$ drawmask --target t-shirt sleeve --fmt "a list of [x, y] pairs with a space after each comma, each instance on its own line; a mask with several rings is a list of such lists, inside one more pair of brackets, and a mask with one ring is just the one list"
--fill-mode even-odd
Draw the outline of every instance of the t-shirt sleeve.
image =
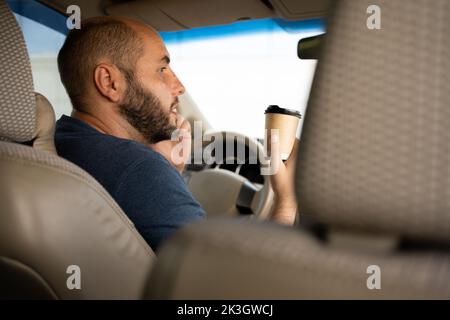
[[165, 159], [155, 156], [142, 159], [136, 162], [128, 168], [122, 175], [118, 184], [115, 198], [123, 210], [135, 225], [137, 229], [153, 250], [157, 249], [161, 242], [168, 238], [178, 229], [185, 224], [205, 218], [206, 214], [199, 204], [194, 198], [188, 189], [182, 177]]

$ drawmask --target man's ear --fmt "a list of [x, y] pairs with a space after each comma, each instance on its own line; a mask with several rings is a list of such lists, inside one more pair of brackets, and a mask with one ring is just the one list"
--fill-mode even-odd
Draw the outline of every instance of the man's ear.
[[118, 103], [121, 100], [125, 90], [125, 82], [123, 77], [119, 69], [115, 66], [110, 64], [104, 63], [100, 63], [95, 67], [94, 72], [94, 82], [97, 89], [99, 93], [107, 99], [114, 103]]

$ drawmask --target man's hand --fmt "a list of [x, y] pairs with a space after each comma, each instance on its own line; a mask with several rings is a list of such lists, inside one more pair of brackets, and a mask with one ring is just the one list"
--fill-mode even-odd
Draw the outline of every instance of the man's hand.
[[161, 154], [181, 173], [184, 171], [185, 164], [191, 153], [191, 128], [190, 123], [186, 120], [178, 113], [176, 123], [177, 129], [172, 136], [172, 140], [166, 140], [150, 145], [151, 148]]
[[278, 169], [274, 175], [271, 175], [271, 184], [275, 194], [274, 203], [272, 214], [272, 220], [282, 224], [293, 225], [295, 221], [297, 210], [297, 203], [295, 193], [295, 186], [294, 182], [295, 176], [295, 169], [299, 144], [299, 140], [295, 139], [293, 149], [287, 161], [283, 162], [281, 158], [281, 154], [279, 151], [279, 143], [274, 141], [271, 160], [271, 165]]

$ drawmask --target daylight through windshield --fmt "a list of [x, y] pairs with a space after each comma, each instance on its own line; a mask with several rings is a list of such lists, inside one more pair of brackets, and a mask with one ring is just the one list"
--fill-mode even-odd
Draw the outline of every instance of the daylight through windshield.
[[262, 138], [264, 134], [264, 109], [272, 103], [304, 113], [316, 64], [314, 60], [299, 60], [297, 56], [297, 43], [302, 38], [319, 34], [324, 32], [323, 20], [318, 19], [296, 22], [289, 22], [272, 19], [245, 21], [226, 26], [202, 28], [179, 32], [161, 33], [172, 56], [172, 67], [214, 129], [234, 131], [255, 137]]

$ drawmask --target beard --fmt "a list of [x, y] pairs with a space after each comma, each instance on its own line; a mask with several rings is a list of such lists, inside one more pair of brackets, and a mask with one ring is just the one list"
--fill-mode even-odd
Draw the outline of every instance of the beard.
[[149, 144], [153, 144], [165, 140], [170, 140], [173, 131], [177, 129], [170, 121], [170, 113], [164, 111], [164, 108], [160, 100], [151, 92], [143, 88], [135, 77], [133, 73], [127, 70], [122, 70], [127, 83], [127, 87], [124, 98], [119, 104], [119, 108], [121, 113], [129, 123], [132, 126], [138, 131]]

